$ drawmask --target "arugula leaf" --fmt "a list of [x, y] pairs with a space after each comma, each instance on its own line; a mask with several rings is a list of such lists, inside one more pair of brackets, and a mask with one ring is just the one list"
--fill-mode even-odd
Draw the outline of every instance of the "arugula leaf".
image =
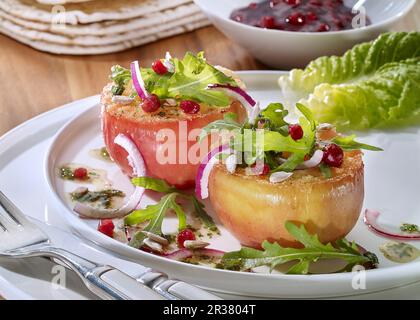
[[158, 235], [162, 235], [162, 226], [163, 220], [169, 210], [173, 210], [177, 214], [179, 223], [178, 230], [182, 230], [186, 228], [186, 215], [182, 208], [176, 203], [176, 199], [179, 194], [177, 193], [171, 193], [162, 197], [160, 201], [156, 204], [150, 205], [143, 209], [134, 211], [124, 219], [125, 225], [136, 225], [149, 219], [149, 224], [141, 231], [137, 232], [129, 243], [130, 246], [141, 246], [142, 240], [144, 240], [143, 236], [141, 235], [142, 231], [147, 231]]
[[[212, 218], [205, 212], [205, 207], [194, 195], [190, 195], [177, 190], [174, 186], [169, 185], [165, 180], [148, 177], [138, 177], [132, 179], [132, 183], [137, 186], [142, 187], [148, 190], [151, 190], [167, 194], [166, 196], [162, 197], [159, 203], [147, 206], [145, 209], [133, 211], [132, 213], [125, 218], [125, 225], [136, 225], [148, 220], [152, 223], [155, 218], [162, 215], [161, 210], [165, 211], [171, 209], [177, 214], [179, 222], [179, 230], [186, 228], [186, 216], [182, 207], [177, 204], [175, 200], [179, 196], [189, 200], [191, 200], [196, 214], [207, 228], [213, 230], [218, 230]], [[161, 222], [157, 220], [157, 226], [161, 227]], [[149, 227], [146, 227], [145, 231], [156, 232], [146, 229]], [[161, 229], [157, 230], [161, 233]]]
[[142, 187], [146, 189], [164, 193], [168, 193], [175, 192], [176, 188], [172, 186], [169, 185], [165, 180], [148, 177], [136, 177], [131, 180], [133, 185], [140, 187]]
[[326, 179], [328, 179], [332, 177], [332, 175], [331, 168], [327, 165], [325, 163], [321, 163], [319, 167], [321, 171], [321, 172]]
[[336, 144], [346, 151], [359, 150], [361, 149], [373, 151], [383, 151], [383, 149], [373, 146], [355, 141], [356, 135], [352, 134], [354, 135], [346, 136], [338, 136], [333, 139], [332, 142]]
[[203, 140], [214, 131], [220, 131], [224, 130], [228, 131], [241, 130], [242, 126], [236, 121], [236, 114], [232, 113], [227, 113], [224, 117], [224, 119], [215, 121], [209, 124], [203, 128], [198, 138], [198, 142], [201, 142]]
[[304, 105], [300, 103], [297, 103], [296, 106], [299, 111], [303, 114], [306, 119], [310, 124], [312, 132], [313, 131], [315, 131], [318, 124], [318, 122], [316, 121], [314, 116], [311, 110]]
[[128, 69], [124, 68], [119, 65], [113, 65], [111, 69], [111, 74], [110, 78], [114, 81], [115, 85], [111, 88], [111, 91], [113, 95], [120, 95], [124, 92], [126, 83], [131, 79], [131, 73]]
[[[299, 119], [299, 122], [303, 130], [304, 134], [302, 139], [295, 141], [289, 136], [283, 137], [283, 141], [288, 140], [287, 145], [283, 145], [281, 146], [283, 150], [267, 150], [265, 145], [264, 150], [266, 151], [289, 152], [293, 153], [283, 164], [272, 172], [276, 172], [283, 171], [290, 172], [296, 169], [301, 163], [305, 161], [305, 157], [312, 154], [315, 146], [316, 140], [316, 130], [317, 124], [310, 110], [303, 106], [298, 104], [297, 106], [304, 116]], [[280, 142], [277, 136], [277, 141], [270, 141], [270, 143], [275, 145], [280, 146]], [[296, 149], [290, 148], [292, 145]]]
[[220, 266], [226, 269], [239, 270], [248, 270], [260, 266], [266, 265], [273, 269], [282, 264], [295, 261], [294, 265], [286, 272], [289, 274], [308, 274], [310, 265], [312, 263], [322, 259], [340, 259], [348, 262], [344, 270], [350, 270], [353, 266], [358, 264], [365, 265], [369, 264], [375, 266], [378, 262], [377, 258], [373, 253], [366, 254], [362, 254], [355, 243], [350, 243], [344, 239], [336, 242], [335, 247], [331, 244], [322, 244], [319, 240], [318, 236], [309, 234], [303, 225], [299, 227], [292, 222], [288, 221], [285, 226], [289, 233], [297, 240], [305, 246], [301, 249], [289, 248], [284, 248], [277, 243], [271, 243], [265, 240], [262, 245], [263, 250], [258, 250], [244, 247], [239, 251], [227, 253], [223, 256]]
[[155, 72], [150, 68], [141, 68], [141, 74], [145, 84], [146, 89], [149, 93], [157, 95], [159, 98], [163, 99], [170, 98], [169, 93], [168, 95], [169, 79], [171, 78], [171, 74], [167, 73], [164, 75], [160, 75]]
[[205, 205], [198, 200], [195, 196], [191, 197], [195, 212], [197, 215], [201, 220], [207, 229], [214, 231], [217, 231], [218, 229], [213, 219], [209, 216], [205, 210]]
[[285, 132], [284, 127], [289, 125], [288, 124], [284, 119], [288, 114], [288, 111], [284, 109], [284, 106], [280, 103], [270, 103], [260, 114], [260, 119], [268, 120], [271, 124], [270, 129], [282, 133], [288, 133], [288, 131]]
[[305, 157], [306, 155], [303, 153], [294, 153], [281, 165], [272, 172], [278, 172], [282, 171], [287, 172], [293, 172], [303, 161], [304, 163]]

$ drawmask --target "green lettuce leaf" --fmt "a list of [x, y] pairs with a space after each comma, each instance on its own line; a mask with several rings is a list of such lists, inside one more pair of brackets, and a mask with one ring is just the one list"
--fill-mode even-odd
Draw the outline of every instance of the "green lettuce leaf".
[[227, 84], [236, 85], [236, 81], [229, 77], [206, 62], [203, 52], [201, 52], [195, 56], [191, 53], [187, 52], [183, 60], [173, 59], [176, 72], [168, 79], [168, 96], [172, 98], [182, 97], [185, 99], [189, 99], [210, 105], [223, 107], [229, 105], [230, 101], [229, 97], [223, 92], [212, 90], [205, 90], [209, 84]]
[[313, 61], [303, 70], [292, 70], [288, 76], [283, 76], [279, 79], [279, 83], [289, 105], [299, 100], [311, 109], [318, 121], [334, 123], [342, 130], [351, 129], [385, 128], [416, 123], [420, 122], [420, 56], [420, 32], [396, 32], [384, 34], [374, 41], [357, 45], [342, 56], [322, 57]]
[[420, 123], [420, 58], [383, 65], [370, 79], [347, 85], [335, 85], [325, 84], [319, 85], [309, 99], [303, 102], [310, 107], [319, 121], [333, 123], [340, 129], [353, 129], [362, 130], [370, 128], [386, 128]]
[[[158, 75], [150, 68], [141, 68], [141, 72], [146, 88], [149, 93], [155, 94], [162, 99], [172, 98], [178, 100], [192, 100], [212, 106], [224, 107], [230, 105], [230, 98], [226, 93], [214, 90], [208, 90], [206, 89], [209, 84], [228, 84], [237, 86], [236, 81], [206, 62], [203, 51], [195, 55], [188, 51], [182, 59], [173, 58], [171, 61], [175, 67], [175, 72], [162, 75]], [[111, 78], [116, 84], [114, 90], [123, 93], [124, 87], [131, 78], [131, 73], [129, 69], [117, 65], [112, 68]]]

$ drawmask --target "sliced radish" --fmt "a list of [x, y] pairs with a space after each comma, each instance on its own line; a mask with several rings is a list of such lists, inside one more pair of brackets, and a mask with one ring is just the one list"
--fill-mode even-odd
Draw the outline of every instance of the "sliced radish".
[[248, 115], [248, 119], [249, 123], [253, 123], [258, 115], [260, 111], [259, 104], [248, 94], [244, 90], [239, 87], [236, 87], [231, 85], [213, 84], [207, 85], [207, 89], [218, 90], [224, 92], [228, 95], [237, 100], [244, 106], [246, 110]]
[[165, 257], [169, 259], [179, 261], [189, 258], [193, 256], [193, 254], [192, 250], [186, 249], [181, 249], [174, 252], [168, 254], [162, 255]]
[[131, 63], [131, 73], [134, 87], [139, 96], [142, 100], [145, 100], [149, 95], [145, 87], [145, 84], [141, 74], [139, 63], [138, 61], [135, 61]]
[[[136, 187], [133, 193], [125, 204], [121, 207], [117, 209], [105, 209], [92, 207], [83, 203], [77, 202], [73, 210], [83, 217], [94, 219], [107, 219], [120, 218], [125, 216], [137, 208], [145, 189], [141, 187]], [[144, 161], [138, 149], [132, 140], [123, 134], [119, 134], [115, 139], [114, 142], [124, 148], [128, 154], [127, 157], [129, 164], [133, 167], [133, 176], [146, 176], [146, 169]]]
[[209, 195], [208, 188], [209, 177], [212, 169], [220, 160], [216, 157], [220, 154], [230, 154], [232, 151], [228, 145], [223, 145], [214, 149], [201, 161], [196, 178], [196, 195], [202, 199], [206, 199]]
[[216, 258], [221, 258], [226, 253], [224, 252], [219, 250], [213, 249], [203, 248], [205, 249], [199, 249], [194, 251], [194, 254], [198, 256], [204, 256]]
[[221, 258], [226, 253], [224, 252], [219, 250], [213, 249], [208, 249], [204, 248], [206, 249], [189, 250], [191, 249], [181, 249], [171, 253], [163, 255], [165, 257], [172, 260], [181, 261], [194, 256], [203, 256], [215, 258]]
[[391, 230], [388, 230], [384, 227], [380, 225], [379, 224], [377, 220], [381, 214], [377, 211], [366, 209], [365, 212], [364, 217], [364, 221], [367, 226], [372, 230], [378, 234], [382, 236], [387, 237], [392, 239], [407, 240], [420, 240], [420, 234], [404, 234], [392, 232]]

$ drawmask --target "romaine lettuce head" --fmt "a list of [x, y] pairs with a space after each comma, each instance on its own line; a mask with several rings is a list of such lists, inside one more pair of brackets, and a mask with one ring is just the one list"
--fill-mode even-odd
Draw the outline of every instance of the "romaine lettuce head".
[[407, 124], [420, 123], [420, 32], [396, 32], [383, 34], [373, 42], [357, 45], [342, 56], [322, 57], [310, 63], [305, 70], [292, 70], [288, 76], [282, 76], [279, 81], [283, 94], [289, 99], [288, 104], [299, 101], [308, 106], [313, 112], [318, 121], [333, 123], [343, 130], [350, 129], [384, 128]]

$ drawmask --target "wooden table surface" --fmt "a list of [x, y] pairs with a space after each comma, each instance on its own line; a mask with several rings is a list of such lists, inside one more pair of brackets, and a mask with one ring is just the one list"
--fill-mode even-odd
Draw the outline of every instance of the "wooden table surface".
[[[130, 61], [138, 59], [146, 65], [151, 64], [154, 58], [162, 56], [168, 49], [176, 56], [182, 56], [186, 50], [197, 51], [204, 50], [212, 63], [219, 64], [235, 70], [267, 69], [264, 65], [258, 62], [243, 49], [233, 43], [213, 27], [208, 27], [190, 33], [174, 37], [116, 54], [77, 57], [73, 56], [60, 56], [39, 52], [2, 35], [0, 37], [0, 136], [17, 125], [43, 112], [72, 101], [99, 93], [107, 80], [110, 67], [114, 64], [128, 65]], [[395, 29], [408, 31], [420, 30], [420, 3], [418, 2], [413, 10]]]

